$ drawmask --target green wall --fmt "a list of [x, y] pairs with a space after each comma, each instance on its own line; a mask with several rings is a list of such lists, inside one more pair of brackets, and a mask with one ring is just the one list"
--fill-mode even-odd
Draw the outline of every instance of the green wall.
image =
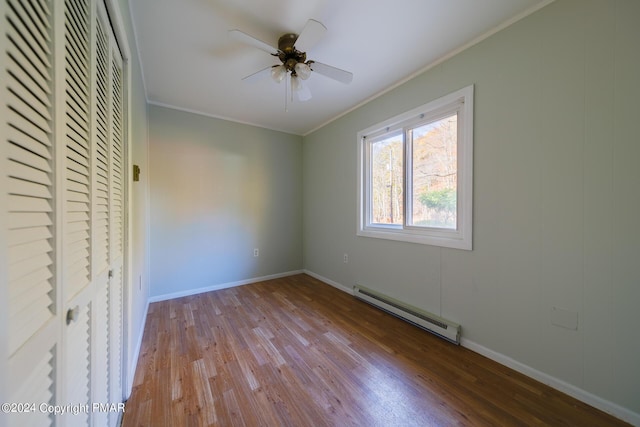
[[[150, 215], [151, 240], [150, 245], [152, 297], [168, 296], [302, 269], [302, 137], [157, 106], [150, 106], [150, 178], [151, 182]], [[259, 248], [259, 257], [254, 257], [254, 248]]]
[[[462, 324], [465, 345], [523, 367], [592, 401], [603, 399], [621, 407], [640, 421], [640, 338], [636, 329], [640, 323], [640, 228], [637, 220], [640, 209], [640, 138], [638, 128], [640, 90], [640, 2], [632, 0], [559, 0], [304, 138], [303, 163], [304, 189], [304, 269], [350, 289], [357, 282]], [[474, 177], [474, 251], [453, 250], [356, 236], [357, 131], [470, 84], [475, 84]], [[573, 330], [554, 325], [554, 308], [577, 314], [578, 328]], [[343, 253], [349, 254], [349, 264], [343, 263]]]

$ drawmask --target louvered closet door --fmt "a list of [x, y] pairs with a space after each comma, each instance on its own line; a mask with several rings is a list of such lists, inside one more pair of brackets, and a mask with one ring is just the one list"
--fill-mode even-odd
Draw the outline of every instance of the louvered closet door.
[[[62, 378], [65, 404], [88, 404], [92, 401], [91, 390], [92, 350], [95, 349], [93, 327], [96, 308], [96, 285], [92, 286], [91, 261], [92, 170], [91, 119], [91, 59], [90, 27], [91, 6], [89, 0], [64, 0], [64, 82], [63, 109], [64, 135], [59, 135], [58, 147], [63, 147], [63, 158], [58, 157], [60, 164], [62, 192], [57, 194], [62, 195], [62, 277], [66, 327], [63, 327], [63, 345], [64, 377]], [[61, 416], [60, 421], [69, 426], [85, 426], [89, 424], [90, 413]]]
[[112, 273], [110, 284], [109, 319], [110, 343], [110, 378], [111, 392], [110, 397], [112, 401], [122, 398], [123, 393], [122, 380], [122, 359], [120, 355], [123, 349], [123, 309], [123, 287], [124, 271], [123, 266], [124, 244], [124, 130], [123, 77], [122, 60], [117, 46], [112, 43], [111, 68], [112, 75], [111, 84], [112, 89], [111, 118], [111, 158], [110, 227], [110, 266]]
[[[98, 289], [97, 307], [103, 320], [96, 331], [97, 348], [106, 350], [97, 351], [97, 363], [106, 367], [97, 373], [108, 387], [99, 391], [98, 401], [119, 402], [123, 397], [122, 381], [123, 301], [124, 203], [124, 128], [123, 79], [122, 60], [104, 8], [99, 5], [96, 26], [96, 106], [95, 147], [96, 151], [94, 193], [94, 263], [96, 282]], [[100, 419], [99, 424], [116, 425], [118, 413], [110, 413], [108, 419]]]
[[[121, 57], [103, 3], [95, 0], [1, 0], [0, 15], [3, 30], [0, 34], [0, 121], [1, 209], [0, 217], [2, 253], [7, 253], [6, 262], [1, 260], [0, 283], [7, 296], [0, 304], [4, 316], [0, 331], [8, 335], [0, 372], [7, 375], [4, 398], [10, 402], [56, 405], [122, 402], [122, 318], [124, 231], [125, 112], [123, 99], [124, 77]], [[85, 411], [55, 417], [38, 406], [34, 412], [9, 415], [0, 424], [12, 426], [57, 426], [116, 425], [119, 413]]]
[[[110, 402], [109, 383], [110, 369], [109, 356], [110, 352], [109, 337], [109, 286], [110, 206], [110, 117], [109, 112], [110, 108], [109, 59], [107, 27], [100, 13], [96, 21], [96, 52], [95, 103], [94, 128], [95, 134], [94, 191], [93, 228], [94, 234], [93, 255], [94, 279], [97, 287], [96, 316], [99, 320], [96, 325], [95, 377], [96, 385], [94, 402]], [[95, 413], [95, 425], [108, 425], [108, 413]]]
[[[26, 1], [8, 0], [0, 8], [2, 12], [2, 67], [0, 71], [2, 108], [2, 179], [6, 179], [7, 203], [3, 226], [7, 236], [7, 267], [0, 282], [7, 285], [7, 299], [4, 303], [7, 319], [8, 353], [3, 360], [7, 374], [7, 397], [10, 402], [32, 402], [53, 403], [57, 401], [55, 381], [59, 374], [57, 361], [60, 354], [60, 323], [62, 308], [59, 303], [60, 288], [55, 276], [56, 267], [55, 180], [52, 168], [54, 163], [53, 106], [53, 2], [45, 0]], [[52, 425], [53, 418], [45, 413], [36, 411], [28, 414], [9, 414], [6, 419], [8, 425], [33, 426]]]

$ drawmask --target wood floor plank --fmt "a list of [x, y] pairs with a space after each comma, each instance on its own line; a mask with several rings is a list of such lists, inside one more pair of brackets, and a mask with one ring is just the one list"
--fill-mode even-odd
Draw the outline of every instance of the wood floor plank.
[[466, 349], [449, 343], [369, 305], [304, 274], [150, 304], [132, 395], [126, 405], [123, 426], [414, 426], [558, 425], [622, 426], [627, 424], [538, 382]]

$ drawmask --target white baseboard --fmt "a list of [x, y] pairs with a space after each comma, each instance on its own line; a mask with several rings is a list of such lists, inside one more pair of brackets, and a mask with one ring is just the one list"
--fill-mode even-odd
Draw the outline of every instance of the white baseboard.
[[640, 415], [612, 402], [606, 400], [580, 388], [522, 363], [505, 355], [492, 350], [463, 337], [460, 342], [462, 346], [538, 381], [596, 408], [614, 416], [635, 426], [640, 426]]
[[[503, 354], [494, 351], [463, 337], [461, 339], [461, 346], [466, 348], [538, 381], [566, 394], [589, 405], [594, 407], [635, 426], [640, 426], [640, 415], [612, 402], [606, 400], [582, 389], [515, 360]], [[353, 295], [352, 289], [318, 274], [308, 270], [304, 270], [304, 273], [309, 275], [338, 289], [349, 294]]]
[[220, 284], [200, 288], [192, 289], [166, 294], [149, 297], [150, 303], [163, 301], [212, 291], [245, 285], [262, 281], [286, 277], [303, 273], [303, 270], [297, 270], [265, 276], [252, 278], [239, 281]]
[[137, 338], [133, 356], [131, 360], [127, 362], [130, 363], [129, 368], [127, 371], [127, 375], [125, 387], [125, 401], [129, 398], [132, 392], [133, 383], [134, 383], [136, 369], [138, 365], [138, 360], [141, 349], [148, 312], [150, 301], [149, 298], [146, 303], [142, 319], [143, 319], [138, 338]]
[[308, 270], [304, 270], [303, 272], [308, 275], [313, 277], [342, 291], [349, 294], [353, 295], [353, 288], [350, 288], [343, 285], [339, 283]]

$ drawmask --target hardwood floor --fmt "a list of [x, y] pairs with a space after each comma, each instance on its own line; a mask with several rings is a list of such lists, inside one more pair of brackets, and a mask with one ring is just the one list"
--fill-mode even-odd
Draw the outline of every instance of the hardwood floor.
[[366, 304], [307, 275], [299, 275], [151, 304], [148, 315], [132, 395], [126, 405], [123, 426], [383, 426], [468, 426], [547, 425], [606, 426], [627, 425], [604, 413], [466, 349], [449, 343]]

